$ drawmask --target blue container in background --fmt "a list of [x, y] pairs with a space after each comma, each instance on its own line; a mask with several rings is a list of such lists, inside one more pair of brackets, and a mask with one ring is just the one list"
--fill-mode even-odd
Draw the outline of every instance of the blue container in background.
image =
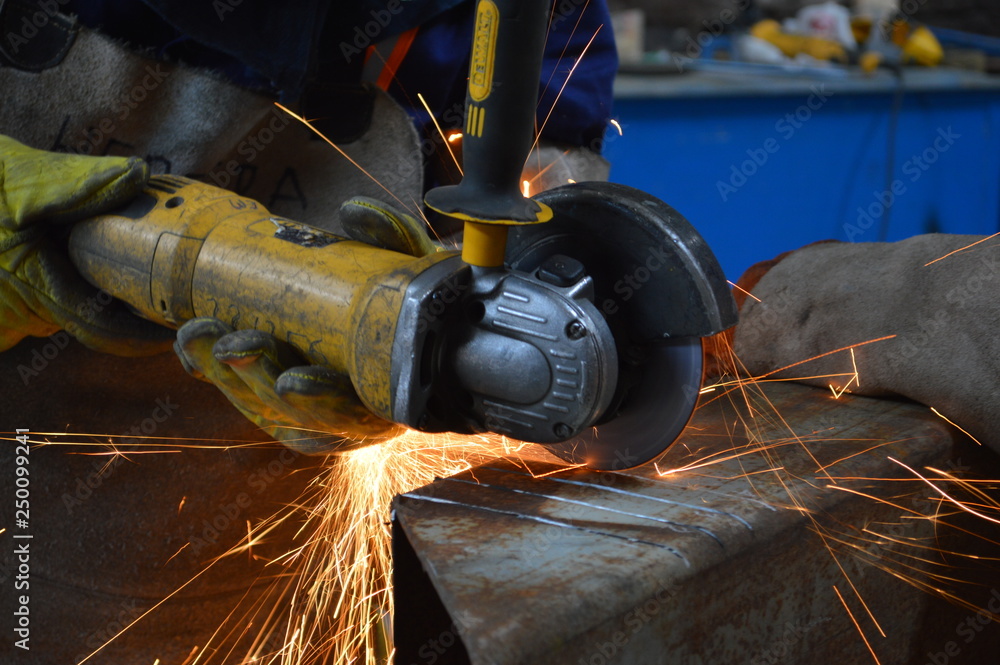
[[859, 242], [900, 239], [925, 232], [992, 234], [1000, 230], [1000, 78], [951, 70], [907, 70], [900, 79], [886, 71], [871, 77], [839, 71], [822, 77], [760, 74], [752, 70], [740, 73], [695, 71], [673, 76], [620, 76], [616, 85], [615, 113], [623, 132], [609, 131], [604, 155], [612, 162], [611, 179], [649, 192], [676, 208], [703, 234], [733, 282], [753, 263], [825, 238]]

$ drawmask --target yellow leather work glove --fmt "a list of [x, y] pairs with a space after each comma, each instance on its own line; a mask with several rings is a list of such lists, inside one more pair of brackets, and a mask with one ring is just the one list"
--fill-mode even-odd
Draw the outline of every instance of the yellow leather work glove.
[[[236, 331], [220, 320], [204, 317], [186, 322], [178, 331], [175, 350], [189, 374], [217, 386], [243, 414], [274, 438], [289, 447], [305, 454], [332, 454], [387, 440], [403, 432], [403, 427], [381, 419], [368, 411], [357, 396], [349, 378], [323, 367], [307, 365], [291, 346], [264, 332], [253, 330]], [[418, 220], [374, 199], [359, 197], [343, 203], [340, 216], [345, 232], [351, 239], [415, 256], [421, 256], [437, 251]]]
[[438, 248], [427, 235], [420, 221], [388, 204], [368, 197], [355, 197], [345, 202], [340, 209], [340, 219], [346, 233], [351, 239], [378, 247], [418, 257], [424, 256], [437, 252]]
[[400, 433], [402, 428], [375, 416], [360, 402], [348, 377], [319, 366], [307, 365], [291, 346], [262, 331], [252, 330], [236, 330], [218, 319], [203, 317], [186, 322], [178, 331], [175, 350], [186, 370], [193, 376], [216, 386], [242, 414], [272, 437], [299, 452], [307, 454], [329, 454], [384, 441]]
[[170, 331], [131, 314], [124, 305], [87, 283], [70, 262], [64, 245], [71, 223], [117, 208], [139, 193], [148, 178], [148, 166], [139, 158], [95, 157], [46, 152], [31, 148], [0, 134], [0, 351], [8, 349], [27, 336], [45, 337], [63, 329], [94, 350], [128, 356], [160, 352], [169, 349]]

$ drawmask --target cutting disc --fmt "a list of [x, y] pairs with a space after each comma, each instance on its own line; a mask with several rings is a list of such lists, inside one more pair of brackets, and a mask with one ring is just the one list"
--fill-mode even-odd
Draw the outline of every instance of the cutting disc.
[[619, 365], [618, 384], [610, 407], [591, 429], [564, 442], [546, 446], [564, 460], [598, 469], [623, 469], [646, 463], [664, 452], [680, 434], [695, 408], [702, 381], [701, 339], [735, 324], [737, 314], [720, 267], [701, 235], [672, 207], [637, 189], [610, 183], [580, 183], [543, 192], [535, 198], [553, 209], [553, 219], [548, 223], [512, 228], [506, 254], [508, 267], [529, 273], [555, 254], [579, 260], [594, 283], [594, 304], [603, 315], [614, 337]]
[[584, 464], [590, 468], [605, 470], [619, 470], [641, 465], [658, 457], [676, 440], [688, 422], [697, 402], [702, 376], [702, 347], [700, 338], [684, 338], [654, 345], [642, 350], [642, 366], [636, 381], [623, 396], [616, 411], [606, 416], [605, 420], [578, 436], [559, 444], [549, 444], [547, 448], [561, 458], [574, 464]]

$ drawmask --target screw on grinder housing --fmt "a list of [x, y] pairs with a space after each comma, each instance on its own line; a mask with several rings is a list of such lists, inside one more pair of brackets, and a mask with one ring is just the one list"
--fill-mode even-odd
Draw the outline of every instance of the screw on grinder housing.
[[[477, 275], [475, 270], [456, 325], [444, 322], [442, 345], [445, 353], [441, 365], [446, 410], [466, 414], [466, 427], [473, 432], [485, 425], [485, 429], [534, 443], [555, 443], [574, 436], [593, 424], [609, 406], [618, 377], [614, 338], [593, 303], [593, 283], [580, 268], [571, 279], [558, 279], [548, 267], [576, 263], [566, 257], [553, 257], [542, 267], [529, 274], [511, 271], [484, 271]], [[414, 400], [398, 400], [401, 405]]]

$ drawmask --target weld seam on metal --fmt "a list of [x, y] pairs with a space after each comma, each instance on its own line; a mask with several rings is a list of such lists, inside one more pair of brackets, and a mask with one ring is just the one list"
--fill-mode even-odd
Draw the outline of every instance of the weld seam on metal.
[[543, 524], [586, 532], [594, 535], [610, 537], [632, 543], [647, 545], [668, 551], [681, 560], [690, 569], [690, 563], [686, 557], [673, 547], [628, 536], [600, 531], [549, 518], [483, 506], [437, 497], [426, 496], [409, 493], [399, 495], [405, 498], [461, 507], [533, 521]]
[[[741, 517], [730, 512], [708, 507], [691, 504], [629, 491], [581, 481], [577, 481], [546, 475], [545, 480], [567, 484], [599, 489], [620, 494], [693, 509], [729, 517], [741, 523], [749, 530], [753, 530], [752, 525], [746, 520]], [[524, 476], [535, 477], [527, 472], [491, 467], [482, 467], [490, 470]], [[655, 483], [655, 481], [639, 476], [609, 472], [618, 476]]]
[[583, 501], [553, 495], [512, 488], [450, 477], [443, 480], [450, 482], [457, 482], [521, 494], [523, 495], [553, 500], [632, 517], [649, 520], [672, 527], [675, 533], [691, 533], [691, 531], [699, 531], [715, 540], [724, 549], [724, 543], [711, 531], [701, 526], [684, 524], [658, 517], [631, 512], [609, 507], [596, 505]]

